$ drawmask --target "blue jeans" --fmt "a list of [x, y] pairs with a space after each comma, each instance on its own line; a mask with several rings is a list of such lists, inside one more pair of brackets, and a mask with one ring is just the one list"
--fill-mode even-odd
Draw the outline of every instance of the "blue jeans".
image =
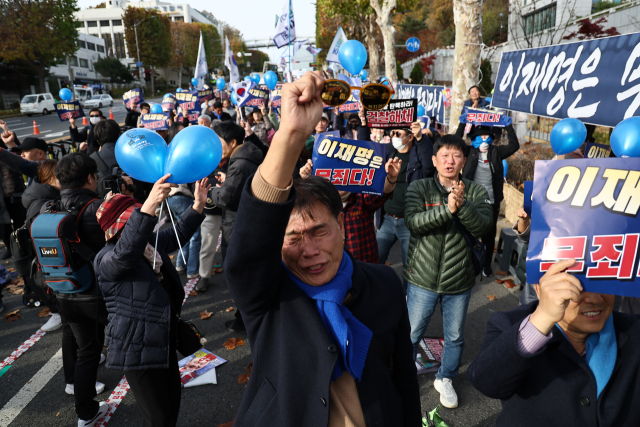
[[[185, 267], [185, 259], [186, 261], [187, 275], [197, 275], [199, 272], [199, 256], [201, 245], [201, 239], [200, 228], [198, 228], [196, 232], [187, 244], [181, 249], [184, 256], [184, 259], [178, 252], [177, 267]], [[168, 204], [174, 216], [174, 221], [177, 222], [184, 212], [193, 205], [193, 199], [190, 198], [182, 194], [177, 194], [167, 199]]]
[[407, 299], [408, 313], [411, 326], [411, 340], [414, 347], [414, 360], [418, 352], [419, 344], [423, 337], [439, 300], [443, 317], [443, 326], [445, 342], [443, 350], [441, 365], [436, 375], [436, 379], [454, 378], [458, 373], [464, 346], [464, 329], [467, 311], [471, 295], [471, 289], [463, 293], [451, 295], [435, 293], [410, 283], [407, 292]]
[[[406, 226], [403, 218], [395, 218], [385, 214], [383, 223], [381, 227], [377, 232], [376, 236], [379, 252], [380, 262], [385, 264], [392, 246], [399, 239], [401, 242], [402, 261], [404, 266], [406, 266], [410, 237], [410, 232]], [[403, 287], [406, 295], [408, 282], [403, 279]]]

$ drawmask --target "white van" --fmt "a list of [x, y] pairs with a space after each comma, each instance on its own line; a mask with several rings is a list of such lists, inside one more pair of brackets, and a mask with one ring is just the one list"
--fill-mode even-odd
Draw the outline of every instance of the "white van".
[[41, 93], [39, 94], [33, 94], [24, 96], [20, 103], [20, 110], [22, 114], [26, 114], [29, 118], [32, 114], [40, 114], [45, 115], [55, 111], [55, 101], [53, 97], [50, 93]]
[[79, 101], [82, 107], [84, 107], [84, 102], [91, 99], [98, 94], [98, 90], [91, 87], [74, 86], [74, 90], [75, 94], [75, 99]]

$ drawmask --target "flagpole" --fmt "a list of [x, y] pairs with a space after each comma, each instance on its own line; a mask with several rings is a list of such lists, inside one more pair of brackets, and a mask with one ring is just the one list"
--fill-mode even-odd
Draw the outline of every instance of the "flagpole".
[[292, 75], [291, 62], [291, 39], [290, 35], [291, 25], [290, 26], [291, 20], [291, 0], [289, 0], [288, 21], [288, 46], [289, 66], [289, 71], [290, 75]]

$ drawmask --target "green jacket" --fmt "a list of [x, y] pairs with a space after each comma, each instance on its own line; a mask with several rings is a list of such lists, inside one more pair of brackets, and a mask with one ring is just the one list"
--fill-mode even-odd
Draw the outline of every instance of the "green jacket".
[[[415, 181], [407, 189], [405, 200], [405, 223], [411, 234], [409, 247], [408, 260], [403, 272], [403, 278], [414, 285], [439, 294], [458, 294], [468, 290], [474, 286], [475, 280], [471, 249], [454, 220], [447, 203], [448, 193], [440, 183], [436, 176]], [[486, 190], [480, 185], [463, 178], [465, 189], [465, 202], [455, 215], [471, 235], [478, 237], [489, 230], [493, 217], [493, 211]]]

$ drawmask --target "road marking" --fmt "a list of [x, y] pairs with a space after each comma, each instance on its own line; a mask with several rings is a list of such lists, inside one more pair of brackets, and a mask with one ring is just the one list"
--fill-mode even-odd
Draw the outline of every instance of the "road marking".
[[62, 349], [60, 348], [57, 352], [22, 388], [0, 411], [0, 427], [8, 427], [19, 414], [42, 389], [49, 381], [63, 366], [62, 357]]
[[66, 133], [66, 131], [62, 131], [62, 132], [55, 133], [48, 135], [47, 134], [47, 138], [53, 137], [57, 137], [61, 136]]
[[15, 128], [9, 130], [16, 132], [14, 131], [19, 130], [20, 130], [32, 128], [32, 126], [28, 126], [20, 128]]
[[12, 364], [13, 362], [28, 350], [41, 338], [47, 333], [39, 328], [33, 335], [20, 346], [8, 357], [0, 364], [0, 369]]

